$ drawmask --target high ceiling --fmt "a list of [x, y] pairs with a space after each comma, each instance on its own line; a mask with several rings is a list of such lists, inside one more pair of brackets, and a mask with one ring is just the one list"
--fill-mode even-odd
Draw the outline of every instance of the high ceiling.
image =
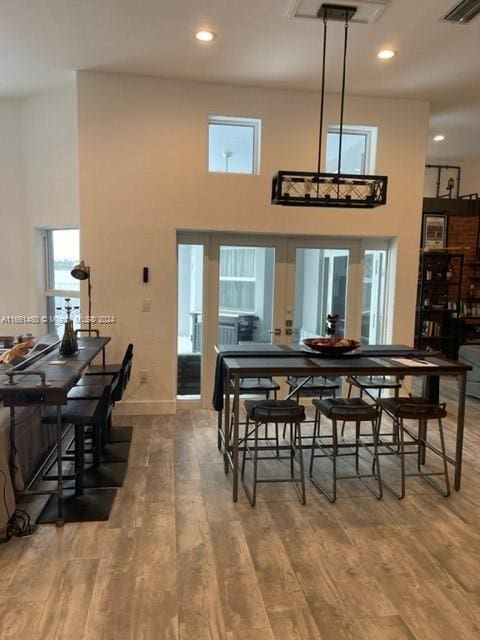
[[[136, 73], [216, 82], [296, 89], [319, 90], [321, 24], [314, 21], [287, 18], [293, 0], [0, 0], [0, 94], [9, 96], [28, 94], [71, 79], [73, 70], [82, 69]], [[350, 53], [348, 75], [348, 92], [353, 94], [428, 99], [432, 106], [431, 133], [442, 133], [447, 137], [443, 143], [430, 143], [431, 157], [458, 158], [480, 154], [480, 16], [468, 25], [447, 24], [439, 20], [458, 0], [389, 0], [387, 8], [375, 24], [353, 24], [350, 31]], [[333, 23], [330, 32], [327, 91], [339, 91], [339, 63], [341, 52], [342, 25]], [[200, 27], [213, 29], [219, 36], [212, 44], [200, 44], [191, 36]], [[393, 60], [382, 62], [376, 58], [376, 51], [387, 47], [399, 52]]]

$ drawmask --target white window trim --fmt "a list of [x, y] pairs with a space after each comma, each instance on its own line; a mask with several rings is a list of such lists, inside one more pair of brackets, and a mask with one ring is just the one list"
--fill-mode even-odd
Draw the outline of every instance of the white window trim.
[[[252, 172], [216, 171], [208, 169], [210, 173], [225, 173], [241, 175], [258, 175], [260, 171], [261, 130], [261, 119], [237, 116], [208, 116], [208, 126], [213, 125], [241, 126], [253, 129], [253, 149]], [[209, 153], [209, 135], [208, 137], [208, 151]], [[208, 165], [209, 167], [209, 162], [208, 153], [207, 158]]]
[[[365, 174], [374, 176], [376, 168], [377, 149], [378, 127], [374, 126], [358, 125], [343, 125], [343, 134], [364, 135], [366, 136], [366, 152], [364, 165], [365, 169]], [[327, 133], [340, 133], [340, 125], [334, 125], [329, 125], [327, 129]], [[325, 159], [325, 166], [326, 164], [326, 157]]]

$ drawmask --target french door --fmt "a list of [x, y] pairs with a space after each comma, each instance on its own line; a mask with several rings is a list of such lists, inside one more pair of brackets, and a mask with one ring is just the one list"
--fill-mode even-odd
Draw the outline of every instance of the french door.
[[208, 409], [211, 400], [216, 356], [215, 345], [246, 345], [258, 350], [265, 344], [285, 344], [301, 342], [304, 338], [324, 334], [327, 315], [335, 313], [339, 317], [337, 328], [340, 334], [367, 343], [385, 342], [385, 319], [388, 246], [361, 240], [269, 236], [265, 235], [181, 234], [178, 240], [178, 352], [177, 399], [194, 399]]

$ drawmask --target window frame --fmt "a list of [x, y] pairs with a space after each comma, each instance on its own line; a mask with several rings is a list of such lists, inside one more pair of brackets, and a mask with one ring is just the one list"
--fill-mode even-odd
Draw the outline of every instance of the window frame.
[[[222, 174], [251, 175], [259, 175], [260, 171], [261, 128], [261, 119], [257, 118], [238, 116], [226, 116], [212, 115], [208, 116], [207, 127], [207, 164], [209, 173]], [[243, 171], [218, 171], [210, 168], [210, 125], [217, 126], [235, 126], [251, 128], [253, 129], [252, 171], [247, 172]]]
[[[376, 170], [377, 150], [378, 130], [378, 126], [362, 125], [343, 125], [343, 134], [356, 135], [361, 135], [365, 137], [365, 146], [364, 169], [362, 173], [357, 175], [374, 175]], [[328, 134], [339, 134], [340, 130], [340, 125], [333, 124], [327, 127], [325, 150], [325, 168], [327, 164]], [[336, 169], [333, 173], [337, 173]]]
[[53, 233], [56, 231], [75, 231], [80, 232], [79, 227], [57, 227], [53, 228], [47, 228], [41, 230], [43, 245], [44, 279], [44, 290], [43, 295], [45, 303], [46, 314], [48, 319], [47, 326], [48, 332], [52, 332], [58, 330], [53, 319], [55, 315], [56, 308], [51, 309], [51, 300], [55, 301], [55, 297], [79, 299], [79, 310], [81, 315], [81, 293], [80, 286], [78, 290], [66, 289], [56, 289], [54, 286], [54, 266]]

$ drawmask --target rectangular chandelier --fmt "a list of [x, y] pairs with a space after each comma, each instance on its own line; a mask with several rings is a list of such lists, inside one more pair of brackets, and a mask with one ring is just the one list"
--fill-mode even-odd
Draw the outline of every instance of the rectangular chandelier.
[[280, 171], [273, 177], [272, 186], [272, 204], [278, 205], [295, 206], [359, 208], [368, 209], [386, 205], [388, 176], [348, 174], [289, 171]]

